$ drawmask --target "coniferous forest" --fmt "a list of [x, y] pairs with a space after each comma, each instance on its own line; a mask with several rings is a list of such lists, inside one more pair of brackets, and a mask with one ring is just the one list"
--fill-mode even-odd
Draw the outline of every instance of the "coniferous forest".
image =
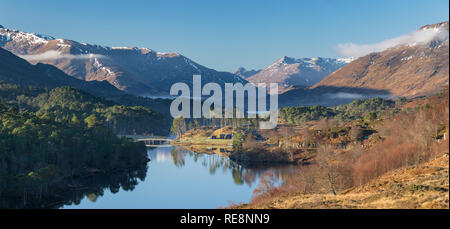
[[[148, 159], [144, 143], [133, 142], [129, 139], [117, 137], [117, 134], [167, 134], [165, 126], [166, 119], [160, 114], [145, 107], [138, 106], [130, 107], [110, 102], [73, 88], [67, 87], [61, 87], [50, 90], [31, 87], [23, 87], [11, 84], [0, 84], [0, 149], [0, 196], [9, 198], [0, 198], [0, 207], [14, 208], [35, 207], [53, 207], [51, 206], [35, 206], [44, 203], [48, 204], [54, 201], [61, 201], [65, 199], [57, 196], [62, 192], [81, 185], [76, 179], [95, 174], [103, 174], [103, 176], [119, 176], [114, 172], [121, 171], [120, 176], [124, 176], [123, 170], [130, 174], [125, 177], [123, 183], [128, 183], [135, 179], [137, 174], [142, 177], [142, 172], [136, 172], [145, 170]], [[120, 185], [116, 182], [107, 185]]]

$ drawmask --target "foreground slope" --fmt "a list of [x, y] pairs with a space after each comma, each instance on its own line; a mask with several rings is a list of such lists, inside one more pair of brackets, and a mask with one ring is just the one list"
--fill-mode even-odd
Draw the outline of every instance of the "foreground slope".
[[288, 209], [295, 208], [396, 208], [429, 208], [449, 209], [449, 157], [448, 152], [428, 162], [415, 166], [403, 168], [387, 173], [363, 186], [350, 189], [338, 195], [328, 194], [292, 194], [279, 197], [255, 204], [246, 205], [240, 206], [246, 208], [275, 208], [279, 209], [284, 208]]
[[449, 173], [448, 175], [449, 165], [448, 152], [428, 162], [415, 166], [403, 168], [387, 173], [363, 186], [350, 189], [338, 195], [328, 194], [293, 194], [281, 196], [267, 201], [254, 204], [242, 205], [243, 208], [275, 208], [279, 209], [284, 208], [355, 208], [408, 208], [445, 209], [449, 209]]

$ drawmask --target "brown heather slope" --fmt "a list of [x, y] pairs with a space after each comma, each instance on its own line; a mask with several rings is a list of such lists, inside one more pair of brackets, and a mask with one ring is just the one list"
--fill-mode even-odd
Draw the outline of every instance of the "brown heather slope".
[[415, 166], [401, 168], [385, 174], [362, 186], [347, 190], [342, 193], [337, 195], [329, 194], [288, 194], [278, 197], [255, 203], [236, 206], [239, 208], [269, 208], [284, 209], [299, 208], [303, 209], [320, 208], [382, 208], [395, 209], [399, 208], [418, 209], [422, 208], [431, 209], [449, 209], [449, 155], [447, 151], [446, 153], [428, 162]]
[[[441, 90], [443, 87], [448, 86], [449, 78], [449, 42], [448, 38], [442, 41], [438, 40], [434, 40], [426, 44], [419, 44], [412, 46], [405, 45], [397, 46], [387, 50], [377, 53], [373, 53], [357, 59], [335, 72], [327, 76], [320, 82], [316, 84], [313, 88], [324, 86], [365, 88], [389, 90], [393, 96], [406, 96], [410, 97], [424, 95], [429, 95]], [[448, 34], [449, 26], [448, 22], [444, 22], [436, 24], [425, 26], [419, 29], [446, 29]]]
[[[398, 103], [396, 107], [385, 111], [374, 121], [366, 121], [368, 127], [374, 131], [366, 140], [349, 142], [345, 145], [318, 141], [316, 154], [309, 165], [299, 167], [295, 174], [283, 180], [283, 185], [276, 187], [271, 182], [271, 177], [261, 177], [261, 181], [250, 203], [231, 206], [237, 208], [408, 208], [448, 208], [449, 194], [449, 137], [449, 96], [448, 89], [436, 95], [412, 99], [405, 103]], [[310, 136], [307, 132], [295, 137], [303, 142], [301, 135]], [[347, 122], [353, 130], [353, 124], [361, 121]], [[324, 133], [325, 128], [320, 131]]]

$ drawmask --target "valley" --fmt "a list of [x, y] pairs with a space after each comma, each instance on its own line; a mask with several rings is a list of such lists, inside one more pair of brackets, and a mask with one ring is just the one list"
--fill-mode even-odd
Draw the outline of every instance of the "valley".
[[[178, 53], [164, 53], [145, 48], [100, 46], [25, 32], [0, 26], [0, 208], [295, 208], [448, 208], [449, 57], [448, 21], [420, 27], [415, 33], [433, 33], [432, 37], [420, 42], [405, 43], [357, 57], [335, 58], [297, 58], [284, 56], [261, 70], [248, 70], [241, 67], [232, 72], [218, 71], [204, 66]], [[188, 88], [213, 83], [224, 85], [228, 83], [278, 83], [278, 121], [274, 129], [262, 129], [259, 122], [267, 119], [258, 114], [255, 118], [236, 118], [238, 111], [233, 103], [233, 117], [173, 116], [170, 109], [174, 97], [169, 93], [174, 83], [186, 83]], [[141, 136], [170, 138], [170, 144], [146, 144], [138, 140]], [[189, 110], [193, 110], [194, 92], [188, 91]], [[201, 75], [201, 85], [195, 85], [192, 75]]]

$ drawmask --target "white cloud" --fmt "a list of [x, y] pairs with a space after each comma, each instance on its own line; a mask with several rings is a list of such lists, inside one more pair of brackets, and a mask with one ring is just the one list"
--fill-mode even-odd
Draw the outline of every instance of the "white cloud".
[[364, 98], [364, 95], [355, 93], [339, 92], [334, 94], [329, 94], [329, 96], [333, 98], [344, 99], [360, 99]]
[[365, 99], [369, 98], [378, 97], [382, 98], [387, 99], [391, 97], [389, 94], [362, 94], [356, 93], [342, 92], [338, 92], [336, 93], [330, 93], [326, 95], [330, 97], [330, 98], [337, 99], [349, 99], [353, 100], [358, 99]]
[[411, 45], [422, 44], [427, 43], [433, 40], [438, 40], [442, 41], [449, 38], [449, 31], [443, 27], [438, 28], [432, 28], [422, 29], [409, 34], [386, 40], [378, 43], [372, 44], [363, 44], [361, 45], [353, 43], [348, 43], [340, 44], [336, 46], [336, 50], [340, 55], [348, 57], [360, 57], [366, 55], [370, 53], [383, 51], [390, 48], [394, 47], [398, 45]]
[[67, 59], [80, 59], [99, 58], [104, 57], [103, 55], [95, 54], [81, 54], [77, 55], [71, 54], [65, 54], [58, 51], [51, 50], [46, 52], [38, 54], [32, 55], [20, 55], [18, 56], [28, 61], [39, 61], [48, 60]]

